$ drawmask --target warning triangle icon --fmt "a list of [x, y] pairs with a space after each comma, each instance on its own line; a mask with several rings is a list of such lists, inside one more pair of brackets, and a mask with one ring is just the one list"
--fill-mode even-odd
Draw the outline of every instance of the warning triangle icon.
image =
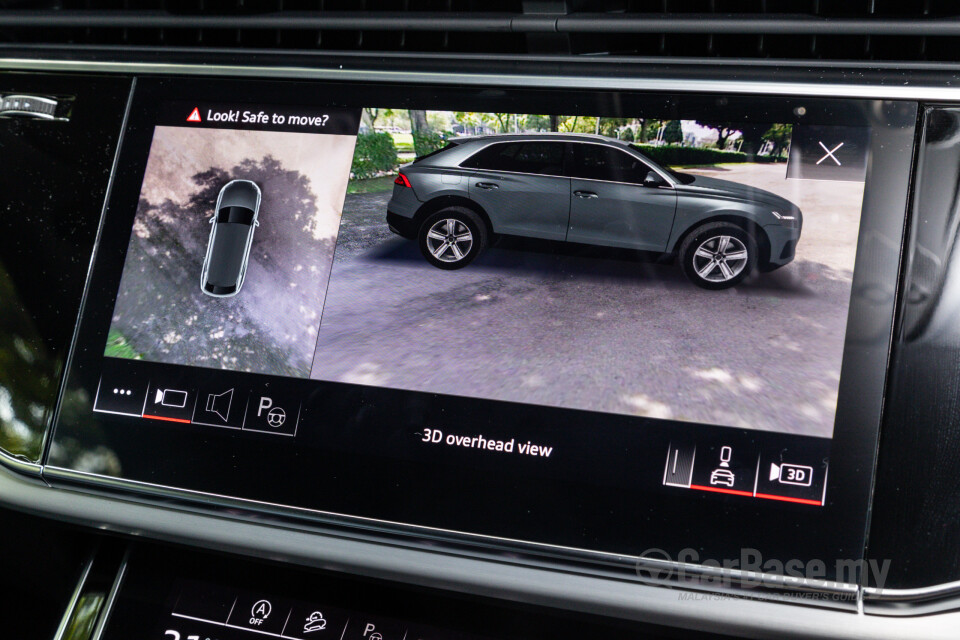
[[201, 117], [198, 108], [195, 107], [187, 118], [187, 122], [202, 122]]

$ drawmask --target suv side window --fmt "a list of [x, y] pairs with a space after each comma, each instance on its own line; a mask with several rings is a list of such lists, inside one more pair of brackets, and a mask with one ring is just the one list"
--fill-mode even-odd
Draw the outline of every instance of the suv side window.
[[642, 184], [651, 168], [641, 160], [623, 151], [607, 145], [584, 143], [573, 143], [573, 161], [569, 171], [570, 177], [617, 182]]
[[563, 176], [564, 142], [532, 141], [530, 142], [514, 142], [493, 144], [483, 149], [462, 163], [461, 167], [533, 174]]

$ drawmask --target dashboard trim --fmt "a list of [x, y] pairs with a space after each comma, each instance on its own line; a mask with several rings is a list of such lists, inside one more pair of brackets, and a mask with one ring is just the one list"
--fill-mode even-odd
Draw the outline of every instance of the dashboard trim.
[[[459, 542], [473, 553], [499, 549], [502, 555], [505, 547], [515, 562], [524, 559], [526, 564], [537, 564], [543, 559], [556, 557], [563, 561], [589, 564], [594, 571], [599, 566], [613, 572], [616, 579], [667, 586], [677, 586], [677, 576], [683, 575], [685, 586], [693, 589], [730, 595], [741, 593], [752, 597], [788, 600], [795, 596], [803, 604], [852, 610], [856, 608], [859, 590], [858, 585], [769, 574], [748, 573], [739, 570], [719, 568], [554, 545], [336, 513], [294, 506], [210, 493], [78, 471], [48, 464], [43, 471], [45, 481], [53, 488], [60, 488], [60, 483], [96, 483], [109, 488], [167, 499], [195, 502], [202, 500], [205, 507], [213, 506], [235, 514], [238, 509], [265, 511], [279, 517], [294, 512], [312, 517], [321, 525], [348, 526], [377, 533], [387, 528], [390, 532], [405, 535], [404, 546], [423, 547], [410, 535], [419, 534], [420, 539], [429, 538], [442, 544]], [[658, 573], [669, 570], [670, 579], [657, 580], [655, 576], [641, 578], [641, 572]], [[821, 596], [814, 600], [811, 595]]]
[[[460, 84], [490, 86], [634, 90], [700, 93], [724, 92], [734, 94], [827, 97], [861, 99], [883, 99], [953, 101], [960, 100], [960, 87], [917, 85], [888, 86], [870, 83], [860, 84], [777, 82], [749, 80], [686, 79], [680, 84], [675, 80], [633, 75], [604, 77], [564, 76], [536, 76], [521, 74], [485, 74], [465, 72], [457, 78]], [[450, 84], [449, 73], [435, 72], [355, 69], [339, 67], [275, 66], [72, 60], [44, 58], [1, 57], [0, 70], [145, 74], [235, 77], [256, 77], [260, 79], [343, 80], [374, 82], [413, 82], [435, 84]]]
[[862, 592], [863, 608], [866, 613], [887, 616], [913, 616], [938, 613], [954, 610], [960, 610], [960, 581], [909, 589], [888, 589], [873, 587], [863, 587]]
[[67, 605], [60, 623], [55, 633], [53, 640], [64, 640], [67, 628], [74, 613], [92, 568], [94, 560], [94, 554], [91, 553], [86, 560], [74, 590]]
[[493, 561], [443, 549], [425, 550], [331, 533], [321, 537], [301, 526], [265, 520], [240, 520], [236, 514], [211, 515], [185, 505], [146, 504], [131, 497], [107, 496], [69, 488], [54, 490], [0, 467], [0, 492], [10, 507], [89, 526], [89, 513], [97, 513], [99, 530], [181, 543], [187, 541], [201, 548], [237, 554], [278, 557], [307, 566], [500, 599], [508, 599], [529, 604], [701, 630], [728, 633], [755, 638], [792, 638], [811, 637], [881, 640], [908, 637], [953, 638], [960, 621], [960, 611], [910, 619], [883, 617], [825, 608], [813, 610], [783, 602], [742, 598], [721, 594], [706, 594], [590, 575], [567, 568], [527, 566], [511, 557]]
[[[24, 460], [8, 453], [0, 449], [0, 465], [5, 466], [13, 470], [23, 474], [37, 477], [41, 477], [43, 468], [42, 465]], [[44, 443], [44, 447], [46, 444], [46, 438], [50, 433], [49, 428], [45, 434]]]
[[118, 594], [124, 582], [128, 565], [130, 551], [128, 547], [125, 553], [104, 604], [93, 632], [90, 640], [100, 640], [103, 636], [111, 617]]

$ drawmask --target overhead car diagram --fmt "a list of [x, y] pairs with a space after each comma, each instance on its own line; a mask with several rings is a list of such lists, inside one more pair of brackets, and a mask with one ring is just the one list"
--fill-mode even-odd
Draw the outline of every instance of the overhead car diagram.
[[218, 196], [214, 214], [210, 219], [211, 229], [201, 274], [200, 287], [204, 294], [218, 298], [236, 296], [244, 282], [255, 229], [259, 225], [258, 216], [261, 199], [261, 189], [251, 180], [232, 180], [223, 187]]
[[400, 169], [388, 207], [387, 221], [393, 232], [417, 241], [424, 258], [439, 269], [458, 269], [469, 265], [483, 250], [492, 236], [501, 234], [565, 242], [640, 250], [677, 256], [684, 272], [694, 284], [709, 289], [724, 289], [737, 285], [754, 270], [771, 271], [792, 261], [801, 232], [802, 214], [797, 206], [776, 194], [730, 181], [670, 171], [658, 165], [629, 143], [597, 135], [548, 133], [481, 136], [456, 139], [445, 148]]

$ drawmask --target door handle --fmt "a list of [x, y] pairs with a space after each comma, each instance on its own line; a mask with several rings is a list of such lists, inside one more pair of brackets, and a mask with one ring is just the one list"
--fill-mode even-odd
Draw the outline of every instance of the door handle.
[[599, 197], [597, 193], [589, 191], [578, 190], [574, 191], [574, 195], [579, 198], [584, 199], [595, 199]]
[[477, 182], [475, 186], [481, 189], [488, 190], [498, 189], [499, 187], [498, 183], [484, 182]]

